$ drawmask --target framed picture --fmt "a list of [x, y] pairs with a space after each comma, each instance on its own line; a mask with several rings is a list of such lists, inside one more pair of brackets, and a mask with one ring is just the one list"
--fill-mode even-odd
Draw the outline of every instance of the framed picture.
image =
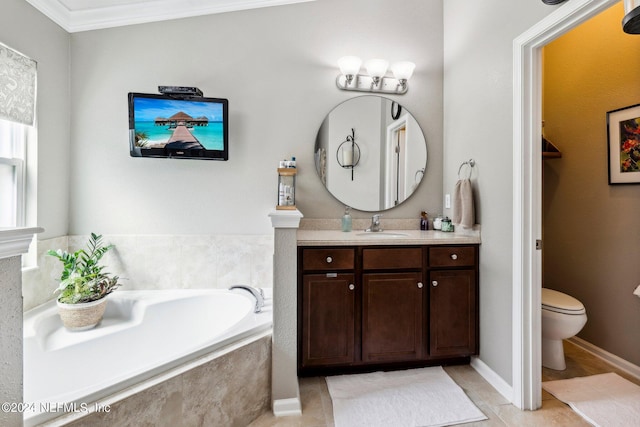
[[609, 184], [640, 184], [640, 104], [639, 104], [607, 112], [608, 150], [608, 172]]

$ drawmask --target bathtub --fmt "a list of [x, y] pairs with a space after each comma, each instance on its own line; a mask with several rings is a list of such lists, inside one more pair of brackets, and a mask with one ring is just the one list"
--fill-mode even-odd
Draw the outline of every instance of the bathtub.
[[24, 313], [24, 426], [36, 425], [68, 413], [89, 411], [100, 399], [113, 395], [134, 385], [208, 355], [244, 339], [271, 330], [272, 320], [270, 289], [266, 290], [265, 306], [261, 313], [254, 313], [255, 299], [249, 292], [243, 291], [193, 289], [189, 290], [119, 290], [110, 295], [103, 320], [95, 329], [78, 332], [69, 332], [62, 326], [54, 300]]

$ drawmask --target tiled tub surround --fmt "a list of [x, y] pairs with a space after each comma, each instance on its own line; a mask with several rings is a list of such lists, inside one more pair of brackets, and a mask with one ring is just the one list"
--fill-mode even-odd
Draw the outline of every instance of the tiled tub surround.
[[[145, 289], [208, 288], [224, 289], [237, 284], [246, 284], [256, 287], [271, 288], [273, 279], [273, 235], [104, 235], [104, 241], [115, 245], [115, 249], [105, 255], [104, 261], [108, 271], [121, 277], [122, 289], [140, 290]], [[37, 241], [38, 268], [23, 271], [23, 306], [25, 311], [37, 306], [53, 298], [62, 267], [58, 260], [45, 254], [50, 249], [65, 249], [72, 251], [85, 247], [88, 235], [73, 235]]]
[[[271, 361], [271, 332], [267, 331], [258, 336], [245, 339], [141, 383], [99, 402], [110, 407], [110, 412], [93, 413], [71, 424], [76, 425], [104, 426], [137, 424], [186, 426], [197, 425], [246, 425], [270, 407]], [[228, 288], [236, 284], [246, 284], [256, 287], [271, 288], [273, 280], [273, 235], [104, 235], [105, 242], [116, 245], [115, 249], [105, 255], [104, 260], [109, 272], [122, 277], [123, 290]], [[49, 249], [74, 251], [86, 246], [88, 235], [60, 237], [38, 241], [37, 251], [38, 267], [23, 271], [23, 307], [26, 311], [54, 299], [62, 266], [58, 260], [45, 254]], [[54, 420], [53, 425], [65, 425], [73, 419]]]
[[157, 378], [153, 381], [127, 390], [122, 399], [105, 399], [98, 402], [103, 406], [108, 405], [109, 412], [95, 412], [76, 420], [62, 419], [58, 425], [97, 427], [128, 426], [138, 425], [184, 427], [197, 426], [246, 426], [262, 414], [268, 411], [270, 406], [271, 358], [271, 335], [267, 334], [258, 339], [226, 352], [205, 357], [188, 369], [179, 370]]

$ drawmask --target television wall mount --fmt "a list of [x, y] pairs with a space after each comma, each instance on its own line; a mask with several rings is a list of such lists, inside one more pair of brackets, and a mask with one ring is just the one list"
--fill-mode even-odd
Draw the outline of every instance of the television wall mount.
[[202, 97], [203, 93], [200, 89], [196, 87], [174, 86], [158, 86], [158, 91], [162, 94], [178, 97]]

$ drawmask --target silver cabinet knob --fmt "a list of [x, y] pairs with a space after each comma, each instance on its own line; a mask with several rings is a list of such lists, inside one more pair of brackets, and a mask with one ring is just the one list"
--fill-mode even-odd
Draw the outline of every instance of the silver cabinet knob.
[[355, 285], [353, 284], [349, 284], [349, 287], [348, 285], [349, 290], [353, 291], [355, 289]]
[[422, 289], [424, 285], [423, 284], [422, 282], [418, 282], [417, 285], [418, 288], [421, 289]]
[[328, 263], [332, 263], [333, 259], [331, 256], [329, 256], [326, 258], [326, 262]]
[[438, 286], [438, 282], [434, 280], [433, 282], [432, 280], [432, 284], [435, 288], [436, 287]]
[[453, 253], [455, 254], [451, 254], [451, 259], [453, 260], [457, 260], [458, 258], [457, 254]]

